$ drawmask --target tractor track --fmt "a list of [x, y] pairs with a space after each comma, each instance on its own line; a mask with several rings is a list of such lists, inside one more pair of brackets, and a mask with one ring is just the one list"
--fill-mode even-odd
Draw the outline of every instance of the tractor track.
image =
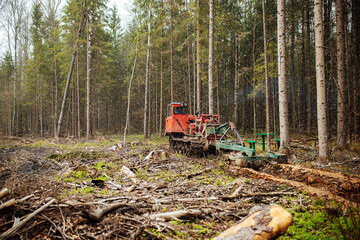
[[274, 165], [267, 165], [259, 171], [248, 168], [243, 168], [233, 165], [229, 165], [228, 170], [229, 173], [236, 176], [239, 175], [245, 176], [250, 178], [261, 179], [274, 182], [281, 184], [286, 184], [309, 193], [309, 194], [325, 200], [334, 200], [342, 203], [346, 205], [355, 207], [360, 205], [360, 178], [349, 176], [337, 172], [333, 172], [303, 167], [303, 166], [288, 164], [278, 164]]

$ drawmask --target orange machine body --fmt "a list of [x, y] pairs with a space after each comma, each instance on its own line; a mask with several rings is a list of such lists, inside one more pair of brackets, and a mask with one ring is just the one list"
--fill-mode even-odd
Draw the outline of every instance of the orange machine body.
[[186, 103], [175, 102], [168, 104], [167, 108], [166, 129], [166, 136], [175, 136], [179, 137], [187, 135], [190, 136], [199, 135], [203, 130], [207, 123], [218, 124], [219, 122], [219, 115], [211, 115], [203, 114], [198, 117], [195, 115], [188, 115], [188, 106]]

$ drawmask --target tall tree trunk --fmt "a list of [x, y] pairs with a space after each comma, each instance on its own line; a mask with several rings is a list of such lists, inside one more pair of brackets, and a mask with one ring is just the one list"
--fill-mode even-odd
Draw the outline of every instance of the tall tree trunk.
[[320, 160], [325, 160], [328, 156], [328, 144], [327, 121], [327, 112], [325, 89], [325, 72], [324, 49], [324, 32], [322, 14], [322, 0], [314, 0], [315, 36], [316, 66], [316, 72], [317, 94], [317, 117], [318, 127], [319, 149], [319, 154]]
[[91, 88], [92, 68], [91, 64], [92, 56], [92, 33], [92, 21], [92, 17], [88, 12], [87, 23], [88, 27], [87, 36], [87, 69], [86, 90], [86, 138], [89, 139], [90, 137], [90, 126], [91, 124], [90, 119], [91, 115], [90, 111], [91, 107], [90, 105], [91, 103], [90, 94]]
[[80, 89], [79, 66], [79, 55], [77, 50], [76, 57], [76, 90], [77, 108], [77, 137], [80, 138], [81, 136], [81, 131], [80, 114]]
[[145, 86], [145, 93], [144, 112], [144, 138], [149, 138], [148, 122], [148, 108], [149, 100], [148, 102], [149, 96], [149, 91], [150, 65], [150, 51], [151, 37], [150, 32], [151, 34], [151, 2], [149, 3], [148, 16], [148, 31], [147, 50], [146, 70], [146, 74], [145, 79], [146, 77]]
[[57, 132], [55, 138], [57, 138], [60, 136], [61, 128], [62, 121], [65, 107], [67, 96], [68, 91], [70, 84], [75, 61], [75, 57], [77, 52], [78, 40], [81, 33], [83, 29], [84, 25], [84, 16], [80, 24], [75, 41], [73, 55], [72, 53], [72, 58], [71, 63], [69, 69], [66, 85], [63, 98], [59, 116], [59, 118], [57, 126]]
[[126, 118], [124, 130], [124, 143], [126, 142], [127, 130], [129, 123], [130, 110], [131, 92], [132, 83], [134, 75], [137, 59], [138, 53], [138, 49], [139, 35], [138, 33], [137, 39], [135, 52], [135, 56], [132, 70], [131, 75], [129, 82], [128, 92], [127, 101], [127, 105]]
[[338, 90], [338, 94], [337, 99], [338, 99], [337, 132], [337, 143], [340, 147], [344, 147], [346, 143], [345, 116], [345, 92], [346, 88], [345, 85], [346, 81], [345, 76], [345, 50], [344, 27], [344, 19], [343, 0], [336, 0], [336, 20], [337, 42], [337, 68]]
[[[291, 96], [290, 101], [291, 99], [292, 121], [292, 125], [295, 129], [296, 128], [297, 118], [297, 110], [296, 95], [296, 91], [295, 62], [295, 26], [294, 11], [290, 11], [290, 21], [291, 25], [290, 36], [290, 53], [289, 51], [290, 59], [290, 82]], [[290, 4], [294, 4], [294, 0], [291, 0]]]
[[161, 47], [160, 54], [161, 61], [160, 64], [160, 105], [159, 122], [159, 136], [162, 136], [162, 131], [163, 125], [162, 127], [163, 117], [163, 50]]
[[234, 74], [234, 120], [235, 126], [239, 127], [238, 126], [239, 122], [238, 120], [239, 102], [238, 98], [239, 96], [239, 73], [238, 50], [238, 42], [236, 34], [235, 36], [235, 51], [234, 55], [235, 59]]
[[58, 96], [58, 90], [57, 69], [56, 52], [55, 50], [54, 53], [54, 94], [53, 99], [54, 97], [53, 110], [53, 132], [54, 138], [56, 135], [56, 126], [57, 112], [58, 104], [57, 106]]
[[[255, 90], [256, 80], [256, 73], [255, 69], [256, 65], [255, 48], [256, 37], [255, 26], [253, 29], [253, 44], [252, 48], [253, 64], [253, 90]], [[253, 130], [254, 140], [256, 140], [257, 124], [256, 106], [256, 95], [255, 93], [252, 100], [253, 106]], [[255, 19], [254, 22], [255, 24]]]
[[201, 111], [201, 82], [200, 69], [201, 65], [200, 52], [200, 0], [197, 0], [197, 12], [196, 16], [197, 24], [197, 30], [196, 28], [197, 34], [196, 40], [197, 50], [197, 61], [196, 59], [197, 65], [197, 112], [200, 113]]
[[354, 132], [354, 136], [355, 142], [358, 142], [359, 126], [359, 116], [356, 114], [359, 110], [359, 84], [358, 77], [360, 74], [360, 43], [359, 45], [360, 39], [360, 15], [358, 14], [360, 11], [360, 2], [358, 1], [353, 1], [352, 4], [352, 17], [353, 35], [354, 55], [354, 71], [353, 76], [354, 74], [353, 83], [354, 87], [353, 94], [354, 108], [353, 106], [354, 112], [353, 116]]
[[214, 28], [214, 0], [209, 0], [209, 56], [208, 75], [208, 89], [209, 113], [210, 115], [214, 114], [214, 108], [213, 89], [213, 46], [214, 48], [213, 40], [214, 36], [213, 32]]
[[217, 93], [217, 114], [221, 115], [220, 114], [220, 102], [219, 87], [219, 61], [216, 61], [216, 77], [217, 85], [216, 89]]
[[283, 149], [287, 149], [290, 142], [289, 130], [288, 109], [287, 91], [286, 68], [286, 39], [285, 16], [285, 0], [277, 0], [277, 21], [278, 55], [278, 68], [279, 90], [279, 110], [280, 132], [280, 144]]
[[192, 110], [191, 91], [191, 49], [189, 35], [189, 27], [187, 27], [187, 55], [188, 73], [188, 102], [189, 106], [188, 108], [190, 112], [190, 114], [192, 114]]
[[169, 0], [170, 8], [170, 77], [171, 87], [170, 85], [171, 102], [175, 101], [174, 100], [174, 73], [173, 56], [173, 47], [174, 43], [173, 34], [173, 12], [172, 0]]
[[268, 67], [267, 46], [267, 42], [266, 23], [266, 19], [265, 4], [265, 0], [262, 0], [263, 21], [263, 30], [264, 46], [264, 50], [265, 78], [266, 107], [266, 122], [267, 142], [267, 152], [271, 152], [270, 135], [270, 107], [269, 90], [269, 86]]
[[306, 84], [307, 92], [306, 96], [307, 108], [307, 120], [306, 129], [308, 134], [310, 134], [311, 130], [312, 114], [311, 115], [312, 110], [311, 95], [312, 97], [311, 78], [311, 61], [310, 32], [310, 0], [306, 0], [306, 39], [305, 37], [306, 45], [306, 55], [305, 53], [306, 60], [305, 62], [306, 66]]

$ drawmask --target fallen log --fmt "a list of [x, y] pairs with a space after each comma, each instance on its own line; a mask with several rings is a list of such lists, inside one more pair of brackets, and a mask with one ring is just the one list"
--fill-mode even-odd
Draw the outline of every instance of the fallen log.
[[9, 190], [6, 188], [2, 188], [4, 189], [0, 190], [0, 198], [1, 198], [5, 196], [9, 193]]
[[213, 239], [215, 240], [228, 240], [232, 239], [253, 240], [263, 240], [274, 239], [284, 234], [292, 223], [292, 215], [279, 205], [273, 205], [269, 206], [257, 206], [252, 209], [247, 217], [240, 222], [236, 225], [229, 228]]
[[52, 198], [50, 201], [38, 209], [34, 212], [30, 214], [24, 219], [16, 224], [5, 232], [0, 235], [0, 240], [2, 239], [6, 239], [11, 237], [21, 228], [34, 217], [49, 206], [54, 202], [55, 202], [56, 199]]
[[193, 210], [189, 209], [191, 210], [183, 210], [171, 212], [161, 213], [148, 215], [148, 214], [143, 215], [146, 217], [147, 217], [152, 220], [161, 220], [166, 221], [175, 220], [179, 220], [179, 218], [187, 218], [196, 216], [200, 216], [202, 213], [202, 211], [200, 210]]

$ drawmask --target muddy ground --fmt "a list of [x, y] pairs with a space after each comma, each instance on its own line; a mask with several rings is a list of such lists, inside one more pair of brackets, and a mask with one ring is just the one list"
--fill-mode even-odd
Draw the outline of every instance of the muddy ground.
[[[0, 200], [0, 204], [15, 198], [15, 204], [0, 210], [0, 238], [11, 229], [15, 222], [21, 221], [53, 198], [57, 200], [13, 233], [10, 239], [210, 239], [247, 216], [253, 206], [267, 204], [277, 204], [283, 206], [294, 215], [294, 223], [282, 239], [308, 239], [303, 231], [318, 239], [341, 239], [341, 234], [333, 219], [337, 219], [343, 215], [348, 206], [358, 206], [360, 199], [360, 162], [356, 151], [334, 151], [330, 162], [320, 163], [316, 161], [316, 151], [310, 146], [303, 144], [294, 144], [288, 164], [276, 164], [269, 162], [256, 170], [240, 168], [224, 161], [221, 156], [186, 156], [168, 152], [168, 144], [164, 138], [147, 141], [135, 137], [127, 144], [117, 144], [121, 139], [105, 138], [88, 141], [82, 140], [65, 140], [4, 139], [0, 141], [0, 189], [7, 187], [11, 192]], [[159, 217], [155, 218], [153, 214], [173, 212], [182, 210], [191, 213], [183, 218], [169, 220]], [[191, 215], [192, 210], [201, 210], [201, 214]], [[156, 151], [151, 157], [147, 157], [152, 151]], [[317, 221], [320, 223], [313, 225], [309, 224]]]

